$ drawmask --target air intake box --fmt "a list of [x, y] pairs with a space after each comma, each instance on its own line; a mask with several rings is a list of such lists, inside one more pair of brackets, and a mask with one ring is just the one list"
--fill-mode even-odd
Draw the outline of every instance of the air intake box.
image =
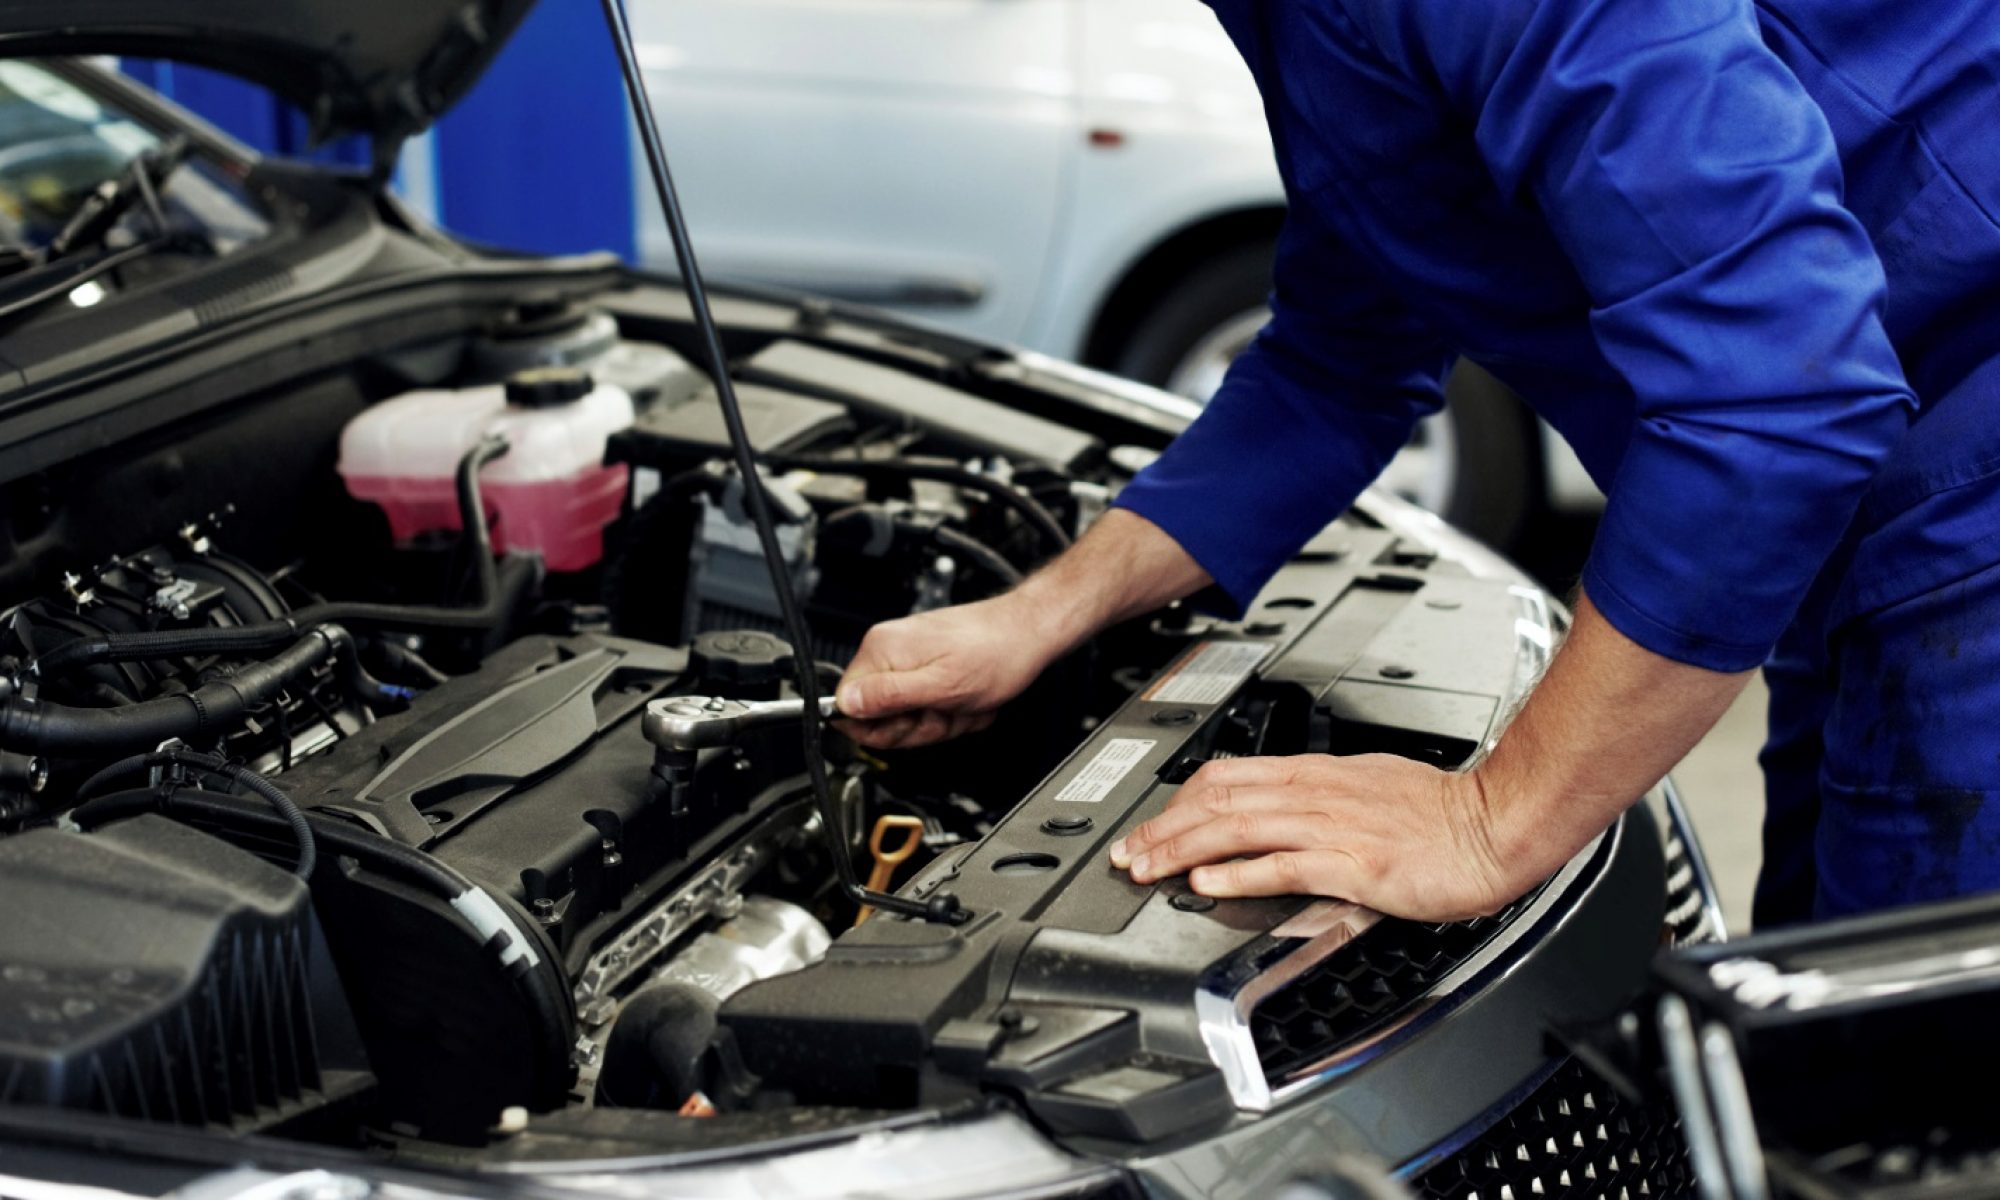
[[370, 1082], [360, 1042], [301, 881], [245, 851], [159, 816], [146, 815], [86, 835], [38, 829], [0, 843], [0, 978], [0, 1103], [68, 1109], [241, 1132], [265, 1128], [363, 1088]]

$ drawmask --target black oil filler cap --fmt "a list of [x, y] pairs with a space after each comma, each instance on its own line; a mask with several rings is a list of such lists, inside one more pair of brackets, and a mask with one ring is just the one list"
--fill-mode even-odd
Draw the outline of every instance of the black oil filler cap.
[[756, 630], [708, 631], [695, 637], [690, 650], [690, 665], [704, 691], [733, 698], [751, 699], [775, 696], [779, 684], [792, 676], [793, 652], [789, 643], [771, 634]]
[[505, 400], [509, 405], [534, 409], [551, 407], [574, 402], [588, 396], [596, 386], [589, 373], [581, 368], [562, 366], [544, 366], [519, 370], [509, 377], [505, 386]]

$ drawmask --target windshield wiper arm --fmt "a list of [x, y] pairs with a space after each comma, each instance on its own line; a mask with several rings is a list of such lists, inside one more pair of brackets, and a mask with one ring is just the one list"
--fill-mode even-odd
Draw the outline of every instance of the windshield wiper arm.
[[0, 322], [4, 322], [20, 314], [34, 310], [71, 293], [76, 289], [176, 241], [172, 236], [153, 238], [110, 252], [53, 282], [45, 284], [36, 290], [12, 300], [0, 302]]
[[128, 167], [93, 190], [42, 252], [43, 264], [65, 257], [80, 247], [97, 245], [125, 213], [138, 203], [145, 202], [154, 220], [156, 234], [166, 235], [165, 216], [157, 195], [171, 176], [189, 157], [191, 145], [186, 135], [176, 134], [134, 157]]

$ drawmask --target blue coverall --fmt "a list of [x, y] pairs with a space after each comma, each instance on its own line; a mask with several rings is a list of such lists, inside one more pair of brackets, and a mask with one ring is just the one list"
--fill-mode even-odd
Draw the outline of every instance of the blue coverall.
[[1725, 672], [1765, 665], [1772, 693], [1765, 856], [1755, 919], [1765, 925], [2000, 887], [2000, 223], [2000, 2], [1987, 0], [1211, 0], [1262, 86], [1290, 205], [1276, 260], [1272, 319], [1201, 417], [1120, 499], [1181, 542], [1239, 606], [1308, 538], [1352, 501], [1439, 400], [1448, 355], [1462, 352], [1513, 385], [1572, 446], [1610, 499], [1582, 584], [1609, 622], [1639, 644], [1671, 659]]

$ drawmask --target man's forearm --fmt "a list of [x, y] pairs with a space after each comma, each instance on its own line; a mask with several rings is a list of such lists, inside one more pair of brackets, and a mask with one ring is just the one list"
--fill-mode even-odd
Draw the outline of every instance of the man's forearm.
[[1488, 758], [1472, 772], [1491, 812], [1499, 852], [1539, 878], [1553, 871], [1669, 771], [1722, 715], [1747, 682], [1750, 672], [1727, 674], [1684, 665], [1645, 650], [1611, 626], [1585, 596], [1580, 598], [1573, 630], [1544, 678]]
[[1152, 610], [1210, 585], [1212, 577], [1170, 536], [1151, 521], [1123, 509], [1112, 509], [1096, 522], [1083, 538], [1020, 585], [1010, 597], [1031, 610], [1040, 629], [1064, 653], [1113, 623]]

